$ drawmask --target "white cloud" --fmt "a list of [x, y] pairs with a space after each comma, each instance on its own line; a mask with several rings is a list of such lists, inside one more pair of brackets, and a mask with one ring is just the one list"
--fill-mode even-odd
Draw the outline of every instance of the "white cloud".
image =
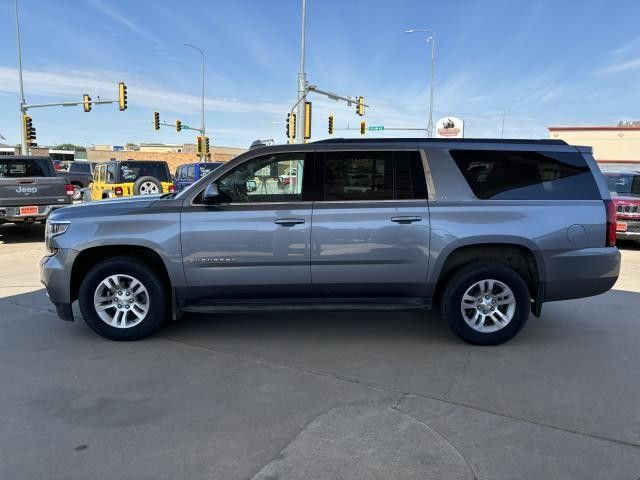
[[163, 43], [160, 39], [144, 29], [132, 21], [126, 16], [122, 14], [111, 6], [105, 3], [101, 0], [85, 0], [87, 4], [92, 6], [118, 23], [135, 33], [159, 46], [163, 45]]
[[632, 70], [640, 69], [640, 58], [633, 59], [621, 61], [611, 64], [600, 71], [600, 73], [606, 74], [626, 72]]
[[[40, 96], [62, 98], [66, 100], [79, 99], [83, 93], [90, 93], [93, 99], [100, 97], [104, 99], [114, 98], [116, 94], [116, 86], [119, 81], [126, 81], [128, 88], [128, 101], [129, 105], [177, 113], [194, 114], [200, 107], [202, 97], [171, 90], [159, 85], [151, 83], [142, 78], [119, 72], [104, 70], [92, 70], [72, 68], [60, 68], [53, 70], [24, 70], [25, 95], [28, 102], [34, 96]], [[205, 108], [209, 111], [228, 113], [251, 113], [275, 114], [286, 110], [286, 102], [245, 101], [229, 98], [208, 96], [205, 100]], [[0, 93], [15, 93], [17, 89], [17, 69], [10, 67], [0, 67]]]

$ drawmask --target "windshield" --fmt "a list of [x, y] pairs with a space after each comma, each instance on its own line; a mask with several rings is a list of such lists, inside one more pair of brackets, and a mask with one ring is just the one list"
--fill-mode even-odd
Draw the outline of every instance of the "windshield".
[[133, 182], [142, 177], [149, 176], [153, 177], [162, 182], [166, 182], [170, 181], [168, 166], [163, 162], [132, 161], [130, 162], [122, 162], [120, 165], [120, 171], [122, 182]]
[[635, 194], [640, 195], [640, 175], [628, 174], [605, 174], [610, 192], [613, 192], [619, 194]]

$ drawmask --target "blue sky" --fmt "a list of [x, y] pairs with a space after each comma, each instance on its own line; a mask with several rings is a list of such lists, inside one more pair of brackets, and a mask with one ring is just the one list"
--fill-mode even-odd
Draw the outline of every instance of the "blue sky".
[[[509, 0], [413, 1], [308, 0], [307, 73], [311, 84], [350, 96], [363, 95], [371, 106], [365, 118], [368, 124], [392, 127], [424, 127], [426, 123], [430, 74], [429, 47], [423, 35], [402, 33], [408, 28], [430, 28], [438, 34], [434, 116], [456, 115], [466, 120], [467, 137], [499, 137], [503, 107], [506, 111], [505, 137], [547, 138], [547, 125], [613, 125], [619, 120], [640, 118], [640, 1], [607, 1]], [[127, 142], [193, 142], [192, 134], [164, 127], [158, 133], [152, 129], [152, 111], [159, 110], [163, 121], [199, 125], [200, 60], [199, 53], [182, 45], [188, 40], [206, 51], [206, 122], [213, 144], [245, 147], [255, 138], [271, 138], [283, 143], [285, 114], [295, 100], [299, 52], [300, 0], [171, 1], [155, 0], [20, 0], [26, 99], [31, 103], [80, 99], [84, 92], [104, 98], [115, 98], [117, 81], [125, 81], [129, 88], [129, 110], [120, 113], [115, 106], [97, 106], [88, 114], [79, 107], [32, 110], [39, 143], [120, 144]], [[0, 0], [0, 133], [10, 145], [19, 141], [19, 126], [13, 0]], [[327, 114], [333, 112], [337, 128], [356, 127], [360, 120], [351, 107], [313, 95], [313, 138], [326, 138]], [[356, 136], [357, 132], [340, 132], [340, 136]]]

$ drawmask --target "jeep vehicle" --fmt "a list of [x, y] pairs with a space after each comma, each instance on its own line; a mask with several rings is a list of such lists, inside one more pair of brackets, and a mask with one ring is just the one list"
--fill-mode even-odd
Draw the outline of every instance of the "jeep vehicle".
[[[153, 333], [168, 318], [176, 319], [184, 312], [359, 309], [425, 309], [438, 305], [455, 334], [474, 344], [498, 344], [515, 336], [531, 315], [540, 316], [543, 302], [599, 295], [613, 287], [619, 274], [620, 254], [615, 245], [615, 213], [606, 182], [587, 147], [570, 146], [561, 141], [413, 139], [356, 140], [337, 139], [299, 145], [279, 145], [250, 150], [225, 164], [181, 193], [115, 200], [79, 205], [57, 212], [49, 219], [46, 236], [48, 255], [41, 262], [41, 279], [61, 319], [73, 320], [71, 305], [76, 299], [86, 323], [99, 334], [114, 340], [140, 339]], [[296, 170], [297, 182], [278, 186], [279, 175]]]
[[69, 169], [65, 171], [61, 170], [57, 171], [57, 175], [63, 178], [65, 178], [67, 183], [73, 186], [73, 200], [81, 200], [83, 195], [82, 189], [89, 187], [93, 179], [93, 170], [96, 164], [96, 163], [83, 160], [74, 160], [76, 161], [70, 162]]
[[174, 188], [167, 162], [162, 161], [140, 160], [128, 160], [124, 161], [111, 161], [97, 165], [94, 170], [93, 180], [90, 186], [91, 190], [91, 199], [96, 200], [137, 195], [150, 195], [173, 192]]
[[73, 193], [73, 187], [67, 184], [66, 180], [57, 176], [52, 162], [49, 157], [26, 156], [1, 156], [0, 161], [0, 223], [24, 223], [43, 222], [53, 210], [70, 204]]
[[179, 192], [183, 190], [194, 183], [198, 180], [217, 168], [225, 164], [223, 162], [202, 162], [198, 163], [194, 163], [181, 165], [177, 167], [174, 178], [174, 182], [175, 191]]
[[618, 239], [624, 239], [640, 241], [640, 172], [634, 171], [606, 171], [604, 174], [608, 184], [616, 210], [617, 215], [616, 230]]

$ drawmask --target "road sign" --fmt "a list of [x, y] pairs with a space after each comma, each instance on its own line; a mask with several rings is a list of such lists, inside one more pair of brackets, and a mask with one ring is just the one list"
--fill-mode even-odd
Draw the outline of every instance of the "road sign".
[[384, 126], [380, 126], [382, 125], [378, 126], [369, 126], [368, 129], [370, 131], [380, 131], [384, 130]]

